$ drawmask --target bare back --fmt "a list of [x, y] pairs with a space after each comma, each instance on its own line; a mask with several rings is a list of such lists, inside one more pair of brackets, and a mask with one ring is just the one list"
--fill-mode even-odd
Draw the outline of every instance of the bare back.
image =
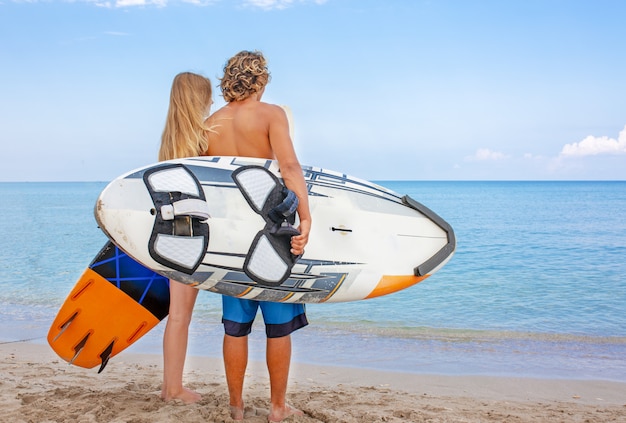
[[207, 121], [207, 126], [212, 129], [209, 134], [209, 143], [207, 155], [216, 156], [239, 156], [278, 159], [285, 153], [289, 155], [285, 148], [289, 149], [291, 142], [290, 138], [285, 138], [285, 134], [288, 134], [288, 122], [285, 112], [278, 106], [261, 102], [251, 98], [243, 101], [232, 102], [215, 112]]

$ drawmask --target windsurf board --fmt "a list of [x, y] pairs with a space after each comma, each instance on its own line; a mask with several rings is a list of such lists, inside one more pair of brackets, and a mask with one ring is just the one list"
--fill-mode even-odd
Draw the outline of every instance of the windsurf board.
[[308, 189], [313, 224], [305, 254], [298, 259], [289, 254], [289, 236], [276, 236], [276, 222], [269, 217], [276, 209], [293, 211], [295, 204], [288, 204], [277, 163], [269, 160], [234, 157], [208, 157], [163, 162], [132, 171], [112, 181], [98, 198], [95, 212], [97, 221], [110, 240], [97, 255], [71, 291], [51, 325], [47, 339], [54, 351], [67, 362], [85, 368], [99, 367], [100, 373], [111, 358], [130, 346], [168, 315], [170, 278], [219, 294], [269, 301], [314, 303], [362, 300], [392, 293], [422, 281], [443, 266], [454, 253], [456, 242], [452, 228], [434, 212], [412, 199], [372, 183], [329, 170], [307, 166], [303, 170]]

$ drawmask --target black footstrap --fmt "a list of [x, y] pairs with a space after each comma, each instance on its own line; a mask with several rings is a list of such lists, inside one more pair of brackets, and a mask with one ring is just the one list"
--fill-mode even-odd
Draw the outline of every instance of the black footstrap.
[[244, 166], [234, 171], [232, 177], [248, 203], [253, 210], [262, 216], [266, 223], [264, 228], [257, 233], [250, 247], [244, 263], [243, 269], [247, 276], [261, 285], [272, 287], [280, 285], [289, 278], [292, 268], [300, 257], [291, 254], [291, 237], [301, 234], [293, 225], [295, 221], [295, 214], [298, 204], [298, 199], [294, 192], [286, 188], [276, 176], [264, 167], [258, 166]]

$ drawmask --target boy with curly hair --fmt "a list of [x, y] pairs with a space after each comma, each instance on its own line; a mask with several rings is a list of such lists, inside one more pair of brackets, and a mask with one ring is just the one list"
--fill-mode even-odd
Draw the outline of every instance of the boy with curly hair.
[[[311, 223], [307, 189], [300, 164], [297, 158], [290, 135], [289, 120], [284, 109], [277, 105], [262, 102], [261, 98], [270, 79], [266, 60], [260, 51], [241, 51], [226, 62], [220, 87], [227, 104], [208, 118], [207, 125], [211, 130], [208, 135], [209, 142], [207, 154], [214, 156], [240, 156], [273, 159], [278, 161], [282, 178], [286, 186], [296, 193], [299, 201], [298, 210], [300, 235], [291, 238], [291, 252], [295, 255], [303, 254], [309, 235]], [[291, 355], [291, 333], [308, 324], [303, 304], [262, 302], [223, 296], [223, 322], [225, 330], [223, 351], [226, 375], [230, 398], [231, 415], [234, 420], [244, 420], [244, 406], [242, 392], [248, 357], [248, 339], [258, 308], [262, 311], [266, 329], [267, 343], [267, 364], [270, 377], [271, 402], [269, 417], [269, 422], [278, 422], [292, 415], [303, 415], [301, 411], [286, 404], [286, 394]]]

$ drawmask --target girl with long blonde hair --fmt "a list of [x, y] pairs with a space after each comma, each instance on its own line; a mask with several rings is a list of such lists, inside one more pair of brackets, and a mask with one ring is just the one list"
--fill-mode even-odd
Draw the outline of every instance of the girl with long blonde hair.
[[[212, 101], [212, 90], [210, 80], [200, 75], [184, 71], [174, 78], [171, 90], [169, 106], [158, 157], [160, 161], [206, 154], [208, 147], [208, 129], [205, 123]], [[183, 373], [188, 341], [188, 330], [193, 310], [198, 293], [198, 289], [170, 279], [170, 307], [163, 340], [163, 350], [164, 368], [161, 398], [166, 401], [176, 399], [188, 404], [201, 400], [200, 394], [183, 386]]]

